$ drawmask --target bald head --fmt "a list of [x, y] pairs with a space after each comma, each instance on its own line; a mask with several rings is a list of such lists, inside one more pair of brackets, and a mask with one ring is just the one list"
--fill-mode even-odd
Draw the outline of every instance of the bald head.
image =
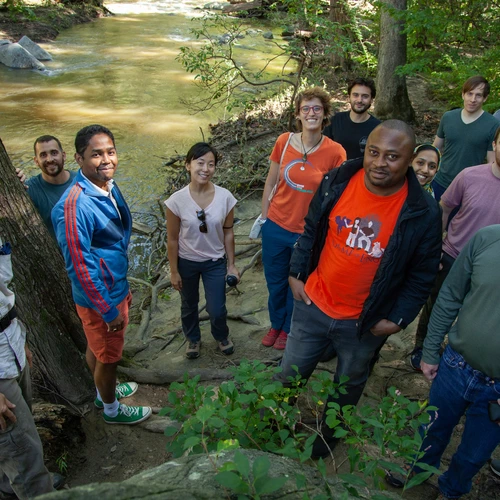
[[396, 192], [403, 186], [407, 170], [411, 163], [416, 140], [412, 128], [404, 122], [399, 120], [388, 120], [377, 126], [368, 137], [364, 156], [365, 184], [368, 189], [379, 196], [387, 196]]

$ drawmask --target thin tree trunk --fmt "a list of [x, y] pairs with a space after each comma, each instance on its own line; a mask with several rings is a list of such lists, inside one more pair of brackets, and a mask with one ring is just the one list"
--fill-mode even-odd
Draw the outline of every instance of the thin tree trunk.
[[407, 10], [407, 0], [385, 0], [382, 5], [381, 22], [381, 32], [377, 76], [377, 97], [375, 101], [375, 115], [380, 119], [396, 118], [409, 122], [415, 122], [415, 114], [408, 95], [405, 76], [396, 75], [396, 69], [406, 63], [407, 51], [407, 37], [402, 31], [404, 26], [402, 21], [396, 21], [391, 15], [388, 9]]
[[77, 405], [92, 397], [92, 377], [85, 362], [84, 355], [86, 343], [82, 327], [73, 303], [70, 284], [59, 248], [48, 232], [43, 222], [18, 179], [9, 157], [0, 138], [0, 235], [11, 243], [13, 250], [12, 256], [14, 277], [13, 284], [16, 295], [16, 305], [20, 319], [24, 322], [28, 331], [28, 343], [34, 355], [35, 372], [43, 378], [43, 383], [63, 398]]

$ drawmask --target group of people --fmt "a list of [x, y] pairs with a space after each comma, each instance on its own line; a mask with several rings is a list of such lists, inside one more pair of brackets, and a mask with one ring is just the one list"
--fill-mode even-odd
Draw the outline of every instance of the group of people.
[[[500, 268], [494, 265], [500, 248], [500, 207], [496, 191], [500, 185], [500, 123], [481, 108], [489, 93], [489, 82], [478, 76], [465, 81], [462, 94], [465, 107], [444, 114], [433, 144], [417, 145], [412, 127], [399, 120], [379, 121], [369, 113], [377, 90], [372, 79], [357, 78], [348, 85], [350, 111], [331, 115], [330, 97], [321, 87], [306, 89], [297, 96], [294, 109], [298, 132], [279, 135], [272, 152], [262, 200], [262, 256], [269, 297], [270, 329], [261, 344], [284, 351], [278, 380], [287, 385], [297, 371], [306, 382], [320, 361], [335, 354], [338, 358], [335, 380], [347, 375], [346, 392], [335, 401], [342, 406], [358, 404], [373, 364], [389, 335], [398, 333], [416, 318], [424, 303], [411, 364], [433, 382], [429, 402], [440, 410], [426, 430], [424, 462], [438, 467], [453, 430], [463, 413], [468, 414], [461, 445], [447, 471], [439, 479], [442, 498], [458, 498], [470, 490], [472, 479], [500, 442], [500, 423], [489, 418], [487, 409], [500, 398], [500, 339], [494, 330], [500, 319], [496, 302]], [[137, 424], [152, 415], [150, 407], [125, 405], [119, 401], [137, 392], [136, 382], [117, 384], [116, 369], [121, 358], [132, 297], [127, 280], [127, 250], [133, 224], [128, 206], [113, 178], [119, 162], [114, 136], [105, 126], [93, 125], [80, 129], [75, 138], [75, 159], [81, 169], [76, 174], [63, 168], [66, 156], [58, 138], [46, 135], [34, 143], [35, 161], [42, 173], [27, 181], [27, 192], [61, 250], [72, 285], [73, 298], [88, 342], [86, 357], [96, 385], [95, 405], [102, 410], [106, 424]], [[229, 334], [225, 301], [226, 278], [240, 281], [234, 251], [234, 210], [237, 200], [229, 191], [212, 183], [219, 155], [210, 144], [198, 142], [188, 152], [185, 165], [191, 179], [188, 185], [165, 200], [171, 284], [181, 294], [181, 318], [188, 360], [200, 357], [201, 337], [198, 314], [199, 282], [203, 281], [211, 331], [221, 354], [231, 355], [235, 348]], [[29, 498], [53, 489], [53, 482], [43, 463], [42, 449], [29, 409], [29, 353], [22, 324], [17, 318], [11, 289], [10, 246], [0, 240], [0, 360], [0, 444], [19, 433], [26, 441], [16, 450], [0, 446], [0, 493], [14, 492], [20, 498]], [[313, 457], [327, 457], [337, 442], [323, 415], [321, 431], [313, 444]], [[450, 340], [441, 358], [440, 351], [445, 334]]]

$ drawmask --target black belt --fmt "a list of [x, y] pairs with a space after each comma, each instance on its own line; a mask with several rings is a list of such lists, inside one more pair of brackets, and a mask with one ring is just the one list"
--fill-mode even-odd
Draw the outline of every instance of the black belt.
[[0, 321], [0, 332], [2, 332], [3, 331], [9, 327], [13, 319], [17, 318], [17, 312], [15, 307], [14, 305], [9, 311]]

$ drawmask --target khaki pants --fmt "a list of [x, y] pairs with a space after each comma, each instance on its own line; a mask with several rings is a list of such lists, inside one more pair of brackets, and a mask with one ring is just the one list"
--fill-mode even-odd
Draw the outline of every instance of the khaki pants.
[[21, 500], [30, 499], [42, 494], [54, 491], [51, 477], [44, 464], [42, 445], [31, 412], [31, 384], [29, 367], [28, 363], [18, 378], [0, 380], [0, 390], [10, 402], [16, 405], [13, 410], [17, 419], [16, 423], [9, 425], [5, 431], [0, 431], [0, 494], [15, 494]]

